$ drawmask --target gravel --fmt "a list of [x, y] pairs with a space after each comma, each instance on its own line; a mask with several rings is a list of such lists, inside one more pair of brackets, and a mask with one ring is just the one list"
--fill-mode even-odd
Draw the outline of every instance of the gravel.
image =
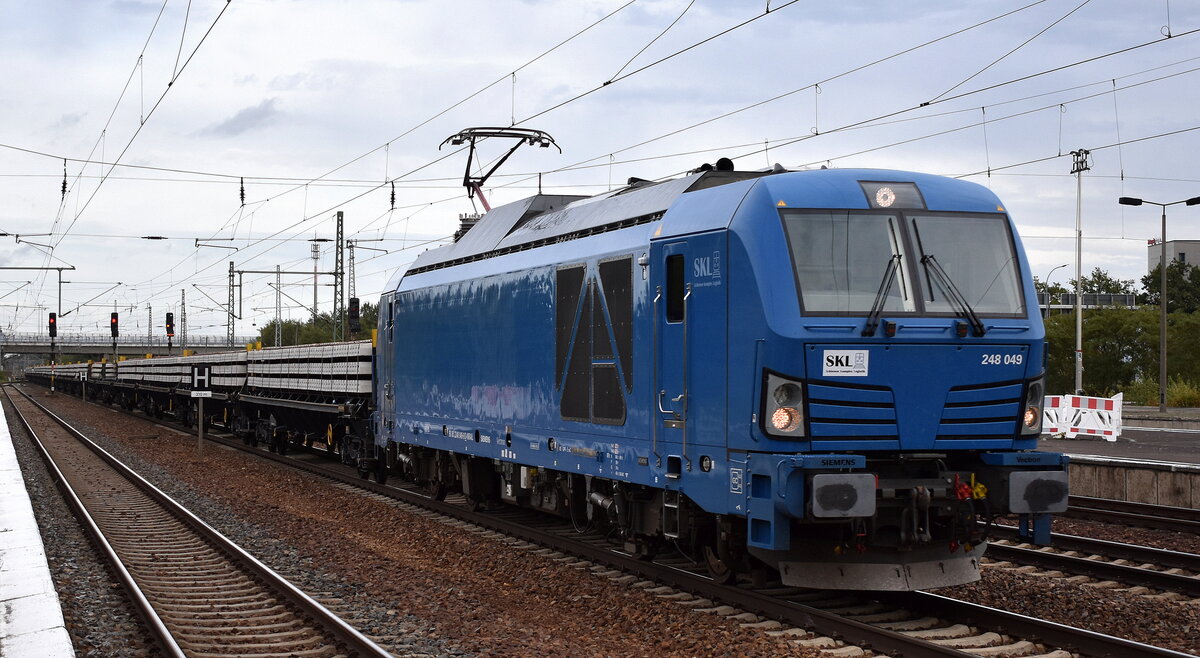
[[142, 629], [141, 621], [118, 581], [95, 551], [60, 495], [54, 482], [10, 406], [5, 403], [15, 450], [41, 533], [53, 581], [60, 598], [66, 628], [70, 635], [78, 656], [102, 658], [128, 658], [161, 655], [152, 641]]
[[976, 583], [934, 591], [946, 596], [1153, 645], [1190, 653], [1200, 650], [1200, 605], [1196, 600], [1176, 601], [1155, 598], [1115, 589], [1105, 589], [1069, 582], [1063, 579], [1023, 574], [993, 568], [984, 570], [982, 579]]
[[[198, 456], [194, 438], [60, 396], [47, 401], [70, 417], [88, 419], [79, 428], [125, 439], [100, 438], [103, 444], [223, 532], [307, 590], [340, 599], [348, 617], [367, 633], [397, 639], [388, 646], [401, 655], [765, 655], [817, 655], [709, 615], [701, 615], [544, 557], [399, 509], [390, 504], [225, 448], [209, 446]], [[989, 568], [978, 583], [937, 591], [944, 595], [1187, 652], [1200, 649], [1200, 602], [1160, 599], [1125, 591]], [[1054, 531], [1194, 551], [1199, 537], [1057, 518]], [[78, 545], [62, 559], [89, 552]], [[99, 652], [88, 655], [138, 655]]]
[[813, 656], [817, 654], [711, 615], [702, 615], [545, 557], [399, 509], [390, 503], [345, 490], [323, 480], [211, 444], [199, 455], [192, 437], [62, 396], [43, 398], [41, 389], [27, 388], [69, 418], [86, 419], [76, 425], [136, 470], [305, 590], [340, 599], [339, 609], [367, 634], [391, 638], [386, 647], [400, 655], [571, 655], [670, 656], [674, 655]]
[[1059, 518], [1053, 520], [1053, 532], [1067, 534], [1118, 542], [1135, 544], [1169, 550], [1200, 554], [1200, 534], [1125, 526], [1093, 521]]

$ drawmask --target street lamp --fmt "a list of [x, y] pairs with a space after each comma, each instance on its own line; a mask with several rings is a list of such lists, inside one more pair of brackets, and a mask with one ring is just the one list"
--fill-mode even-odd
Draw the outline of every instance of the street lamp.
[[1048, 320], [1050, 307], [1050, 291], [1049, 293], [1050, 278], [1055, 271], [1070, 265], [1070, 263], [1066, 263], [1055, 267], [1050, 270], [1043, 282], [1047, 290], [1047, 304], [1045, 316]]
[[1159, 379], [1159, 411], [1165, 413], [1166, 409], [1167, 363], [1167, 270], [1168, 264], [1166, 246], [1166, 207], [1182, 203], [1188, 206], [1200, 205], [1200, 196], [1168, 203], [1160, 203], [1133, 197], [1119, 197], [1119, 205], [1139, 206], [1144, 203], [1162, 207], [1161, 221], [1160, 300], [1160, 350]]

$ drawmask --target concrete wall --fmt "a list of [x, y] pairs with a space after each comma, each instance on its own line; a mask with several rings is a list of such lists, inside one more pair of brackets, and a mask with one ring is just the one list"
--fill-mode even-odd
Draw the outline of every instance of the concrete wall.
[[1141, 463], [1128, 460], [1073, 456], [1069, 468], [1071, 494], [1076, 495], [1200, 509], [1200, 465], [1160, 463]]

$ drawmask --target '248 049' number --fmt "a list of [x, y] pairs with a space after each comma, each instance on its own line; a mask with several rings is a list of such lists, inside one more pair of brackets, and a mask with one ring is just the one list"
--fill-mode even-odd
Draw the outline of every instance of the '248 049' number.
[[1019, 353], [1015, 354], [982, 354], [981, 365], [1021, 365], [1023, 362], [1023, 355]]

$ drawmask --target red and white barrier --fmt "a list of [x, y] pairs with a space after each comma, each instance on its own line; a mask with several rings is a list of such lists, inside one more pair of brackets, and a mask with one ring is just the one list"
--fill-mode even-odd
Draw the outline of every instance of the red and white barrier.
[[1062, 402], [1063, 396], [1044, 396], [1042, 434], [1058, 434], [1063, 431], [1060, 428], [1060, 409]]
[[1044, 404], [1043, 433], [1061, 434], [1068, 438], [1074, 438], [1081, 435], [1099, 437], [1109, 441], [1115, 441], [1121, 431], [1123, 394], [1119, 394], [1112, 398], [1103, 398], [1071, 395], [1061, 396], [1045, 396]]

